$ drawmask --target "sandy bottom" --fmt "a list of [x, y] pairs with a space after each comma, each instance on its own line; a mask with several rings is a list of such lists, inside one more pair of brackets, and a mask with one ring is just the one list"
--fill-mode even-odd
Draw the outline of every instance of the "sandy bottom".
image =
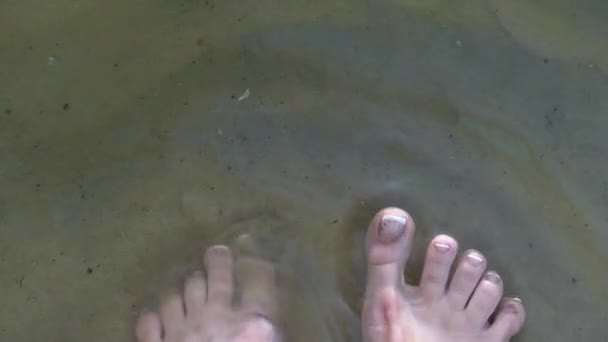
[[[608, 299], [607, 247], [608, 161], [608, 46], [605, 41], [607, 2], [586, 0], [575, 7], [566, 1], [472, 1], [460, 6], [451, 1], [212, 1], [61, 1], [39, 4], [23, 1], [0, 4], [0, 266], [2, 302], [0, 339], [4, 341], [129, 341], [134, 317], [198, 263], [204, 246], [228, 242], [245, 231], [261, 238], [266, 255], [277, 262], [290, 311], [284, 312], [285, 326], [293, 341], [356, 341], [364, 271], [362, 244], [366, 223], [376, 209], [391, 205], [407, 208], [418, 222], [419, 253], [432, 234], [446, 231], [459, 239], [462, 247], [483, 250], [507, 283], [507, 295], [519, 294], [527, 305], [529, 320], [520, 341], [599, 341], [607, 339]], [[414, 280], [420, 258], [407, 273]]]

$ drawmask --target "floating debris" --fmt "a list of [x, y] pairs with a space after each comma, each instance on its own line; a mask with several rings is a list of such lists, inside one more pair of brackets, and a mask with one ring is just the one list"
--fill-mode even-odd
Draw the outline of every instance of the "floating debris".
[[55, 65], [57, 61], [56, 57], [52, 56], [51, 56], [47, 58], [48, 65]]
[[251, 93], [249, 87], [238, 99], [239, 102], [244, 100], [248, 98], [249, 97]]

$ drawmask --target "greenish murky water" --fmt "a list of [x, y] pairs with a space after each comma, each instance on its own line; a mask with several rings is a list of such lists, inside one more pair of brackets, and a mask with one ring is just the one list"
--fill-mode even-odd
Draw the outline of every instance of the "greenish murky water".
[[364, 273], [362, 241], [367, 222], [376, 209], [393, 204], [408, 209], [417, 221], [419, 253], [431, 235], [444, 231], [458, 238], [462, 247], [482, 250], [507, 282], [506, 295], [519, 295], [527, 305], [529, 319], [520, 341], [600, 341], [608, 338], [608, 329], [600, 323], [608, 319], [607, 229], [608, 113], [608, 4], [603, 1], [416, 1], [191, 1], [58, 1], [43, 3], [8, 1], [0, 4], [0, 283], [4, 309], [0, 311], [0, 339], [8, 341], [128, 341], [135, 315], [197, 263], [201, 248], [247, 232], [265, 237], [268, 254], [277, 261], [291, 304], [284, 317], [293, 341], [355, 341]]

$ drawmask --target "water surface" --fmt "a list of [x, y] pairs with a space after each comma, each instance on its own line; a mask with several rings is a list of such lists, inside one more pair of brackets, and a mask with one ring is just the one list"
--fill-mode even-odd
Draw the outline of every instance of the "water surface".
[[[1, 340], [129, 341], [133, 320], [165, 288], [177, 285], [181, 276], [196, 265], [202, 248], [246, 232], [262, 237], [269, 257], [277, 261], [291, 306], [284, 316], [293, 341], [355, 341], [365, 268], [361, 247], [367, 222], [377, 208], [392, 205], [408, 208], [417, 222], [419, 252], [434, 233], [446, 232], [458, 238], [462, 247], [482, 250], [507, 282], [506, 294], [522, 296], [530, 317], [520, 341], [597, 341], [606, 339], [607, 275], [607, 191], [608, 57], [606, 3], [601, 1], [472, 1], [465, 4], [446, 1], [256, 1], [59, 1], [43, 4], [24, 1], [0, 4], [0, 110], [0, 270], [5, 310], [0, 310]], [[420, 257], [407, 276], [415, 280]], [[239, 101], [248, 88], [251, 95]]]

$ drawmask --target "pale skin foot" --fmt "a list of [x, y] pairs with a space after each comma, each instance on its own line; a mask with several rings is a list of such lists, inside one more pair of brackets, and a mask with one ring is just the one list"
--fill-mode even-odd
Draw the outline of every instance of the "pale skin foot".
[[362, 317], [364, 342], [507, 342], [522, 328], [525, 318], [525, 311], [520, 299], [514, 298], [503, 298], [503, 282], [496, 272], [486, 270], [487, 262], [482, 254], [473, 250], [466, 251], [456, 263], [453, 277], [448, 285], [449, 275], [456, 257], [458, 246], [454, 239], [446, 235], [435, 236], [428, 247], [423, 272], [419, 286], [414, 286], [405, 283], [403, 273], [411, 250], [415, 227], [412, 218], [401, 209], [387, 208], [378, 213], [372, 221], [367, 235], [366, 248], [368, 267], [368, 277]]
[[[136, 326], [137, 342], [201, 342], [205, 341], [224, 342], [272, 342], [279, 341], [280, 337], [273, 322], [276, 317], [276, 304], [274, 276], [274, 270], [271, 264], [256, 258], [244, 256], [234, 260], [230, 249], [225, 246], [213, 246], [206, 251], [204, 259], [206, 273], [196, 272], [186, 280], [182, 294], [175, 292], [167, 295], [163, 300], [158, 311], [141, 315]], [[240, 295], [236, 301], [235, 283], [239, 283]]]

